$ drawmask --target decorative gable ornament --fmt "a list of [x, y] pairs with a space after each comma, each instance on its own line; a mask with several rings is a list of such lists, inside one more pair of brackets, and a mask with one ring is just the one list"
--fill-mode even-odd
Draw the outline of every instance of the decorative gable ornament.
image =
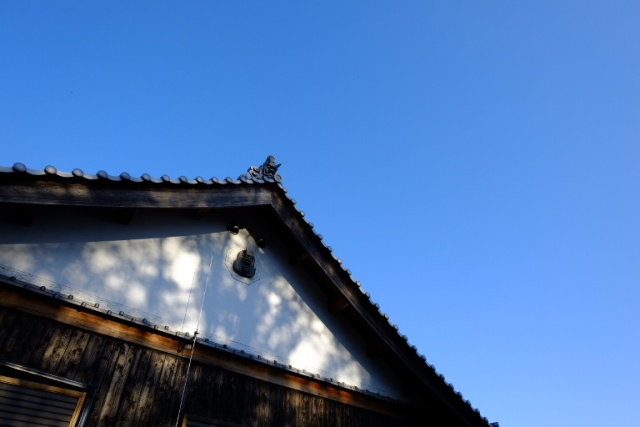
[[281, 182], [282, 178], [277, 172], [277, 171], [281, 164], [277, 164], [274, 155], [269, 155], [266, 160], [262, 165], [258, 166], [252, 166], [248, 169], [247, 173], [240, 176], [239, 179], [241, 180], [245, 179], [256, 180], [272, 180], [277, 182]]
[[262, 279], [261, 270], [261, 257], [254, 245], [248, 242], [241, 244], [237, 242], [230, 244], [227, 250], [224, 263], [229, 273], [233, 279], [246, 285], [251, 285]]
[[255, 255], [250, 249], [244, 249], [238, 253], [236, 259], [233, 263], [233, 270], [238, 274], [243, 277], [250, 279], [254, 277], [256, 272], [255, 261]]

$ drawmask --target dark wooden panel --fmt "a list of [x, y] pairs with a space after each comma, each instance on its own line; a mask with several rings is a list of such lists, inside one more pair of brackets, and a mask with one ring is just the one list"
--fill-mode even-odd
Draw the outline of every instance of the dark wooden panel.
[[153, 398], [145, 402], [140, 401], [147, 385], [146, 378], [150, 371], [156, 368], [151, 362], [152, 350], [141, 348], [134, 349], [136, 355], [133, 360], [132, 365], [128, 374], [121, 393], [118, 407], [115, 411], [117, 414], [116, 425], [124, 427], [136, 425], [145, 416], [150, 404], [153, 404]]
[[[182, 356], [153, 349], [15, 310], [0, 307], [0, 326], [11, 326], [11, 337], [5, 336], [0, 344], [0, 354], [15, 354], [4, 352], [5, 345], [15, 348], [21, 334], [28, 330], [36, 333], [26, 341], [30, 347], [39, 341], [43, 348], [36, 349], [36, 357], [14, 357], [13, 363], [28, 360], [31, 368], [74, 379], [89, 385], [93, 398], [93, 405], [88, 418], [88, 426], [140, 427], [144, 426], [173, 427], [176, 421], [186, 375], [188, 360]], [[242, 426], [356, 426], [407, 426], [411, 424], [388, 416], [237, 373], [212, 365], [193, 360], [188, 379], [183, 412], [194, 416]]]
[[31, 354], [22, 355], [23, 360], [24, 359], [27, 366], [43, 368], [45, 364], [44, 361], [44, 354], [49, 351], [52, 339], [59, 333], [59, 329], [61, 326], [54, 322], [44, 322], [45, 327], [41, 329], [40, 338], [40, 345], [35, 347]]
[[41, 370], [48, 372], [55, 372], [69, 345], [72, 335], [75, 329], [69, 326], [64, 326], [56, 323], [51, 326], [55, 327], [55, 331], [43, 355], [41, 366]]
[[21, 362], [15, 362], [27, 366], [40, 366], [41, 359], [40, 358], [43, 352], [44, 343], [48, 343], [49, 339], [53, 335], [54, 331], [47, 322], [29, 322], [33, 325], [29, 330], [25, 330], [22, 332], [24, 336], [22, 343], [21, 351], [11, 356], [14, 360]]
[[90, 419], [90, 424], [97, 425], [116, 425], [115, 421], [118, 415], [116, 411], [119, 407], [120, 399], [132, 363], [135, 356], [134, 350], [134, 346], [124, 343], [118, 343], [118, 352], [113, 356], [98, 388], [93, 410]]
[[[165, 363], [170, 356], [159, 352], [150, 352], [150, 358], [147, 372], [143, 379], [143, 385], [140, 389], [140, 391], [137, 405], [132, 405], [131, 409], [132, 413], [129, 417], [133, 420], [139, 422], [140, 426], [151, 425], [152, 421], [158, 418], [158, 401], [162, 393], [167, 393], [161, 387], [161, 381], [165, 367]], [[136, 414], [138, 415], [136, 420]]]
[[29, 325], [27, 316], [19, 312], [7, 312], [2, 318], [2, 323], [0, 326], [0, 356], [4, 359], [11, 359], [22, 353], [23, 346], [22, 339]]
[[[165, 361], [162, 372], [160, 376], [157, 391], [154, 395], [155, 399], [154, 407], [152, 411], [149, 415], [149, 419], [162, 420], [175, 420], [178, 415], [179, 402], [177, 397], [182, 391], [182, 387], [184, 379], [184, 372], [186, 365], [183, 360], [170, 355], [166, 355]], [[152, 425], [148, 421], [147, 425]]]
[[69, 378], [76, 380], [86, 380], [90, 383], [94, 383], [96, 375], [99, 375], [103, 352], [108, 351], [106, 337], [96, 334], [89, 334], [89, 338], [86, 343], [79, 362], [74, 370], [68, 373]]
[[4, 184], [0, 186], [0, 202], [15, 204], [38, 205], [89, 206], [115, 208], [162, 208], [175, 209], [186, 208], [199, 209], [270, 205], [273, 191], [265, 186], [247, 185], [217, 185], [197, 188], [172, 185], [147, 187], [139, 184], [133, 189], [121, 184], [104, 185], [62, 184], [51, 182], [34, 182], [30, 183]]
[[61, 377], [72, 378], [87, 348], [91, 335], [89, 332], [78, 329], [73, 329], [69, 338], [66, 343], [65, 349], [56, 366], [51, 369], [51, 372]]
[[12, 328], [11, 327], [12, 322], [15, 320], [15, 316], [13, 316], [13, 311], [4, 310], [0, 310], [0, 348], [5, 348], [4, 343], [9, 335]]

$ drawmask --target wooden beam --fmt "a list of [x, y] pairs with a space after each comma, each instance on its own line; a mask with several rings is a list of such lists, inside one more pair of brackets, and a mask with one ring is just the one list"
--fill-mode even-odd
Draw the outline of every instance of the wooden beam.
[[349, 307], [349, 302], [344, 296], [340, 295], [335, 295], [329, 299], [328, 306], [329, 311], [332, 312], [338, 312], [343, 310]]
[[[191, 351], [178, 352], [184, 348], [184, 344], [193, 342], [152, 327], [126, 321], [100, 313], [93, 313], [91, 308], [66, 305], [64, 301], [36, 294], [0, 281], [0, 306], [24, 312], [48, 319], [53, 319], [62, 323], [163, 352], [178, 357], [189, 358]], [[280, 366], [274, 366], [198, 343], [193, 352], [193, 360], [220, 367], [236, 373], [343, 403], [405, 420], [407, 416], [405, 405], [346, 389], [320, 380], [297, 374]]]
[[193, 213], [193, 217], [197, 220], [200, 220], [211, 210], [207, 208], [198, 208], [200, 209], [195, 209]]
[[292, 253], [289, 258], [289, 261], [291, 265], [298, 265], [305, 261], [309, 256], [309, 253], [306, 251], [300, 251], [296, 253]]
[[138, 209], [124, 209], [118, 212], [118, 221], [124, 225], [128, 225], [138, 211]]
[[30, 227], [33, 223], [35, 219], [39, 212], [40, 208], [37, 206], [24, 206], [19, 209], [18, 216], [19, 214], [19, 224], [25, 226]]
[[119, 186], [114, 183], [107, 185], [89, 185], [78, 183], [36, 182], [20, 183], [3, 183], [0, 187], [0, 203], [38, 205], [87, 206], [117, 208], [226, 208], [271, 205], [272, 189], [264, 186], [250, 185], [243, 186], [231, 184], [209, 186], [206, 190], [200, 187], [160, 186]]
[[385, 346], [383, 342], [379, 340], [375, 339], [372, 339], [367, 342], [367, 355], [370, 357], [374, 358], [383, 356], [385, 348]]

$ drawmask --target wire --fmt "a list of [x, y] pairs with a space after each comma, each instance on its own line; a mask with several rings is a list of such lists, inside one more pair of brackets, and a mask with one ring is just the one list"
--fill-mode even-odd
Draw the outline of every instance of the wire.
[[[208, 287], [210, 276], [213, 259], [213, 254], [211, 257], [204, 290], [202, 297], [201, 304], [197, 320], [191, 351], [186, 373], [185, 380], [182, 393], [178, 412], [175, 427], [179, 427], [180, 417], [185, 398], [189, 377], [192, 362], [197, 339], [198, 332], [200, 320], [204, 305], [205, 298]], [[195, 278], [195, 272], [194, 274], [194, 280]]]

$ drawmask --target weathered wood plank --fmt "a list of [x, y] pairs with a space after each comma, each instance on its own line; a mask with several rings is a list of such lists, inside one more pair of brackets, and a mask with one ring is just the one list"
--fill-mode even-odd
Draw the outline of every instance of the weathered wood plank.
[[332, 401], [327, 401], [325, 407], [325, 416], [326, 422], [328, 426], [335, 426], [337, 425], [336, 416], [336, 403]]
[[[19, 358], [14, 355], [14, 360], [18, 363], [28, 366], [39, 364], [40, 360], [36, 361], [35, 356], [39, 354], [39, 350], [43, 347], [45, 343], [48, 343], [53, 331], [52, 332], [51, 322], [43, 321], [34, 321], [32, 320], [29, 322], [33, 324], [33, 328], [25, 334], [26, 336], [23, 342], [23, 351]], [[22, 360], [22, 362], [18, 362], [18, 360]]]
[[207, 369], [199, 363], [192, 364], [191, 369], [187, 380], [187, 384], [184, 397], [184, 401], [183, 412], [199, 414], [205, 417], [210, 417], [210, 408], [215, 400], [214, 392], [207, 383], [210, 381], [204, 373]]
[[86, 343], [80, 359], [75, 370], [68, 372], [69, 378], [76, 379], [79, 381], [86, 381], [91, 385], [91, 380], [87, 381], [88, 378], [93, 378], [100, 365], [101, 358], [107, 344], [107, 338], [103, 336], [93, 333], [91, 333]]
[[158, 420], [158, 401], [162, 392], [160, 387], [160, 383], [167, 359], [171, 357], [161, 352], [153, 351], [149, 363], [149, 368], [144, 379], [144, 384], [142, 390], [139, 395], [138, 403], [133, 410], [133, 414], [135, 415], [140, 426], [151, 425]]
[[247, 185], [219, 185], [203, 187], [161, 186], [146, 186], [140, 185], [133, 187], [116, 184], [106, 185], [88, 185], [77, 183], [36, 182], [29, 183], [0, 184], [0, 202], [16, 204], [35, 205], [89, 206], [115, 208], [165, 208], [170, 209], [191, 208], [196, 209], [270, 205], [273, 191], [265, 186]]
[[67, 348], [72, 334], [74, 333], [74, 329], [66, 325], [52, 323], [51, 327], [55, 327], [55, 331], [43, 355], [42, 362], [41, 361], [42, 370], [48, 372], [54, 372], [62, 359]]
[[283, 387], [268, 387], [267, 391], [268, 395], [268, 410], [271, 417], [271, 424], [281, 426], [286, 425], [285, 401], [284, 401], [286, 389]]
[[310, 425], [323, 426], [327, 425], [324, 415], [324, 406], [323, 404], [325, 400], [317, 398], [312, 398], [310, 404]]
[[286, 426], [295, 426], [297, 418], [298, 404], [297, 398], [300, 394], [292, 390], [287, 390], [283, 399], [285, 403], [285, 412]]
[[99, 354], [100, 354], [99, 358], [91, 364], [94, 368], [93, 370], [89, 371], [90, 374], [85, 382], [95, 387], [96, 393], [95, 398], [97, 399], [104, 398], [106, 393], [106, 384], [110, 384], [110, 376], [117, 362], [119, 353], [124, 349], [125, 343], [112, 339], [107, 339]]
[[[124, 343], [106, 338], [101, 348], [96, 353], [97, 359], [92, 361], [88, 359], [82, 362], [84, 369], [91, 367], [87, 372], [86, 381], [92, 388], [93, 399], [92, 403], [93, 407], [89, 420], [97, 420], [99, 415], [100, 409], [103, 407], [110, 381], [109, 377], [117, 360], [117, 356], [124, 346]], [[85, 353], [86, 356], [91, 353]], [[89, 421], [90, 426], [92, 421]]]
[[[148, 406], [140, 405], [141, 401], [140, 399], [144, 391], [146, 384], [146, 378], [150, 370], [156, 368], [151, 364], [152, 350], [137, 347], [133, 350], [136, 355], [133, 359], [131, 367], [124, 383], [118, 408], [115, 412], [119, 415], [116, 419], [116, 425], [124, 427], [131, 426], [135, 426], [139, 421], [141, 414], [145, 414], [148, 410]], [[153, 405], [153, 402], [145, 402], [145, 403]]]
[[5, 340], [8, 334], [11, 329], [11, 324], [14, 320], [13, 315], [14, 311], [0, 306], [0, 348], [2, 348]]
[[223, 415], [221, 419], [240, 424], [243, 422], [243, 414], [241, 410], [245, 408], [245, 402], [243, 398], [245, 394], [246, 384], [247, 378], [243, 378], [225, 371], [221, 381], [221, 398], [219, 403], [223, 409]]
[[89, 332], [82, 330], [76, 329], [72, 331], [70, 338], [67, 341], [64, 352], [57, 365], [50, 370], [55, 374], [62, 377], [71, 378], [73, 374], [76, 370], [82, 358], [91, 335]]
[[182, 391], [180, 388], [182, 384], [178, 382], [179, 375], [178, 371], [182, 368], [182, 360], [175, 356], [170, 355], [166, 355], [166, 358], [161, 375], [159, 379], [159, 383], [155, 397], [155, 404], [157, 408], [154, 408], [155, 420], [168, 420], [174, 424], [178, 413], [179, 402], [175, 402], [177, 394]]
[[105, 371], [104, 381], [99, 390], [99, 395], [97, 399], [99, 410], [94, 412], [90, 422], [96, 425], [111, 425], [115, 426], [118, 416], [117, 410], [120, 406], [120, 402], [129, 372], [131, 370], [137, 354], [134, 345], [123, 343], [117, 355], [114, 359], [114, 363], [110, 368], [108, 374]]
[[[40, 357], [47, 347], [50, 340], [62, 325], [54, 321], [48, 321], [34, 322], [31, 316], [25, 313], [18, 311], [11, 310], [8, 314], [12, 321], [10, 328], [11, 329], [0, 334], [4, 339], [0, 345], [3, 352], [2, 358], [14, 363], [26, 366], [40, 366], [41, 362]], [[50, 372], [54, 373], [52, 369]]]
[[263, 383], [258, 383], [251, 381], [249, 385], [245, 390], [245, 407], [248, 409], [245, 412], [244, 424], [249, 425], [272, 425], [272, 421], [270, 415], [269, 388]]
[[26, 327], [28, 326], [28, 318], [22, 313], [11, 310], [7, 310], [3, 319], [2, 326], [0, 330], [0, 357], [7, 360], [12, 361], [15, 359], [16, 354], [19, 355], [22, 353], [23, 339]]
[[246, 382], [248, 378], [238, 378], [234, 374], [218, 368], [212, 370], [203, 364], [207, 376], [203, 377], [203, 381], [200, 389], [208, 395], [201, 398], [200, 407], [204, 410], [203, 415], [211, 419], [227, 420], [236, 423], [240, 422], [240, 417], [234, 412], [243, 404], [238, 397], [238, 381]]

